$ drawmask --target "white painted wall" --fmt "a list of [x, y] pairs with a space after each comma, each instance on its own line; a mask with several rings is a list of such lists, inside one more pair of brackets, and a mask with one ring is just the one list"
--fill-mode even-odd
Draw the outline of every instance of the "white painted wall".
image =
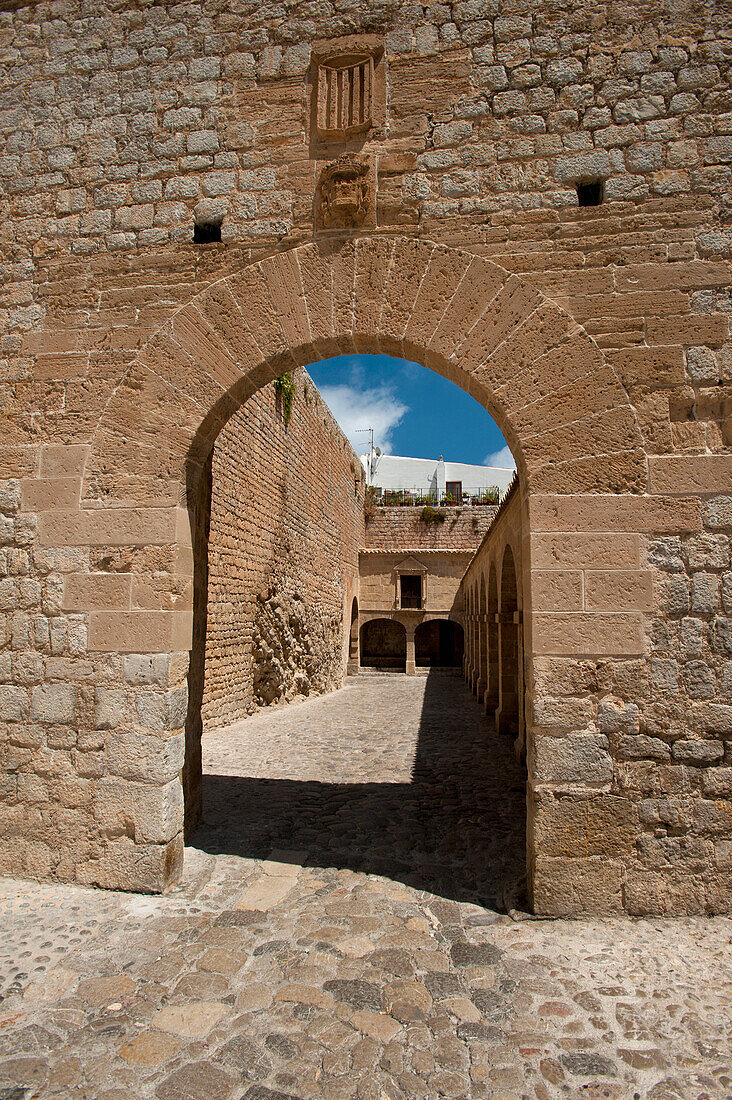
[[461, 481], [465, 492], [497, 486], [503, 494], [507, 489], [514, 475], [513, 469], [476, 465], [438, 460], [428, 460], [390, 455], [373, 456], [372, 476], [369, 476], [369, 455], [359, 456], [367, 475], [367, 482], [381, 489], [417, 489], [426, 493], [437, 490], [443, 493], [447, 481]]

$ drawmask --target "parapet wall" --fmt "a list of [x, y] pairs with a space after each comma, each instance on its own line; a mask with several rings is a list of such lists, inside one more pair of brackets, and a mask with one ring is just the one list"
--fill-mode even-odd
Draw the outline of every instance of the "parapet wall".
[[366, 522], [364, 547], [368, 549], [401, 550], [406, 548], [417, 549], [471, 550], [477, 547], [489, 527], [496, 510], [495, 506], [482, 505], [460, 508], [440, 508], [435, 510], [446, 517], [443, 521], [425, 521], [422, 507], [376, 506], [368, 516]]

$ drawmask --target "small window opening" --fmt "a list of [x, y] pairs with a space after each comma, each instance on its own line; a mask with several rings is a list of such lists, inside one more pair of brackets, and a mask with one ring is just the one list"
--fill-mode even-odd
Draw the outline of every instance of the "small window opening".
[[221, 221], [212, 221], [208, 222], [194, 223], [194, 243], [203, 243], [220, 242], [222, 238], [221, 235]]
[[401, 586], [401, 609], [422, 609], [422, 577], [418, 574], [414, 575], [402, 574], [400, 578]]
[[598, 206], [603, 202], [604, 188], [602, 180], [587, 182], [577, 183], [576, 187], [579, 207]]

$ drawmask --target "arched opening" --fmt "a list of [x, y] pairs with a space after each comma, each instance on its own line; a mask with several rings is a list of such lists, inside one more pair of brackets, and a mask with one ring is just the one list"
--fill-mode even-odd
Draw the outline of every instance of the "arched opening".
[[360, 636], [361, 667], [366, 667], [392, 671], [406, 671], [407, 641], [406, 629], [402, 624], [389, 619], [374, 619], [367, 622], [361, 627]]
[[[103, 613], [92, 612], [89, 651], [162, 654], [172, 658], [160, 691], [182, 699], [192, 637], [201, 638], [201, 618], [190, 614], [191, 573], [202, 541], [206, 466], [221, 428], [262, 386], [319, 357], [360, 352], [408, 356], [460, 386], [491, 412], [517, 459], [522, 489], [522, 515], [538, 515], [549, 544], [564, 518], [563, 502], [569, 492], [621, 497], [644, 492], [647, 467], [638, 423], [626, 391], [599, 348], [570, 315], [526, 281], [475, 255], [410, 239], [366, 238], [336, 248], [309, 245], [273, 255], [209, 285], [168, 321], [126, 369], [101, 415], [84, 469], [81, 503], [82, 519], [105, 517], [105, 546], [112, 526], [120, 527], [120, 545], [172, 546], [169, 570], [156, 592], [156, 618], [129, 614], [129, 595]], [[176, 810], [153, 842], [140, 833], [139, 846], [151, 863], [141, 888], [160, 888], [179, 874], [183, 838]], [[162, 808], [170, 784], [180, 783], [181, 722], [166, 695], [167, 764], [155, 782]], [[200, 719], [195, 707], [195, 652], [192, 658], [186, 770], [195, 773]], [[541, 653], [562, 653], [548, 596], [543, 606], [525, 594], [533, 615], [545, 611]], [[596, 508], [587, 508], [572, 530], [604, 530]], [[476, 623], [467, 618], [466, 639], [475, 678]], [[622, 653], [636, 652], [635, 623], [627, 623]], [[132, 499], [136, 509], [123, 528], [118, 517]], [[184, 485], [191, 532], [180, 515]], [[542, 510], [530, 511], [531, 501], [553, 497]], [[343, 660], [343, 600], [338, 605]], [[186, 790], [193, 808], [197, 795], [193, 781]], [[586, 631], [575, 648], [590, 645]], [[599, 615], [593, 641], [602, 637]], [[193, 590], [205, 587], [195, 575]]]
[[497, 727], [499, 732], [519, 737], [519, 695], [520, 685], [518, 603], [516, 570], [513, 553], [510, 546], [506, 546], [501, 568], [500, 607], [500, 636], [499, 640], [500, 662], [500, 700], [497, 715]]
[[415, 631], [415, 659], [417, 667], [426, 668], [458, 668], [462, 666], [464, 642], [463, 628], [459, 624], [451, 620], [429, 620], [418, 625]]
[[486, 595], [485, 578], [481, 574], [479, 589], [478, 616], [479, 664], [479, 672], [476, 693], [479, 700], [483, 703], [487, 684], [487, 660], [486, 611]]
[[358, 671], [359, 663], [359, 618], [358, 599], [354, 597], [352, 603], [350, 628], [348, 638], [348, 673], [354, 673]]
[[498, 611], [498, 594], [495, 564], [490, 562], [487, 607], [488, 675], [488, 681], [485, 702], [486, 714], [494, 714], [499, 704], [499, 626], [497, 621]]

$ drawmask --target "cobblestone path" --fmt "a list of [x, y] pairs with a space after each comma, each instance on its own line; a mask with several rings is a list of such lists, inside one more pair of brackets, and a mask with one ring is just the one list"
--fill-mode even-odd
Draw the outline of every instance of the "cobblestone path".
[[0, 880], [0, 1100], [79, 1097], [88, 1100], [269, 1100], [354, 1097], [360, 1100], [453, 1097], [685, 1100], [732, 1096], [732, 921], [728, 918], [664, 920], [515, 921], [502, 910], [516, 895], [522, 868], [524, 780], [506, 741], [494, 735], [459, 678], [434, 673], [428, 677], [361, 676], [333, 695], [260, 715], [205, 740], [205, 824], [187, 851], [184, 883], [162, 898]]

